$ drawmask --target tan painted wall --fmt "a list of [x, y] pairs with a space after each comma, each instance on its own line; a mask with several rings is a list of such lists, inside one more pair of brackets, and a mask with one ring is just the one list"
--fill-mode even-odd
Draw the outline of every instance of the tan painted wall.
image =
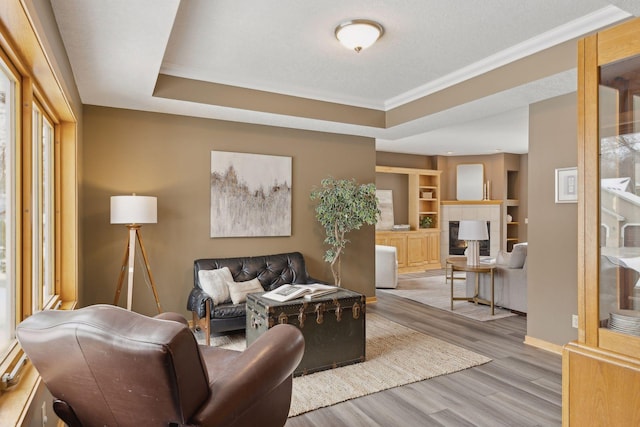
[[529, 245], [527, 262], [528, 296], [528, 336], [561, 345], [577, 338], [577, 330], [571, 327], [571, 315], [577, 312], [577, 204], [555, 204], [555, 168], [577, 166], [577, 131], [576, 94], [572, 93], [530, 105], [529, 146], [528, 158], [531, 172], [529, 181], [528, 234]]
[[378, 151], [376, 154], [376, 165], [381, 166], [386, 166], [401, 167], [421, 169], [434, 169], [435, 167], [434, 156], [428, 156], [408, 154], [387, 152], [382, 152]]
[[[375, 147], [372, 139], [323, 133], [99, 107], [84, 106], [85, 128], [82, 191], [84, 252], [80, 261], [84, 268], [82, 306], [95, 303], [112, 303], [128, 231], [123, 225], [111, 225], [109, 221], [110, 196], [135, 193], [158, 196], [158, 224], [143, 225], [142, 234], [163, 309], [186, 313], [186, 300], [193, 283], [193, 260], [203, 257], [226, 257], [271, 254], [298, 250], [305, 256], [311, 276], [330, 281], [332, 276], [324, 260], [324, 234], [315, 217], [315, 204], [309, 200], [309, 193], [324, 177], [353, 178], [362, 183], [375, 181]], [[291, 156], [293, 166], [292, 237], [235, 238], [211, 239], [209, 235], [209, 188], [210, 154], [212, 150]], [[369, 226], [353, 233], [343, 261], [343, 286], [370, 296], [374, 296], [374, 226]], [[136, 263], [133, 309], [148, 314], [155, 313], [152, 294], [145, 284], [140, 263]], [[127, 296], [124, 290], [119, 305], [124, 305]]]

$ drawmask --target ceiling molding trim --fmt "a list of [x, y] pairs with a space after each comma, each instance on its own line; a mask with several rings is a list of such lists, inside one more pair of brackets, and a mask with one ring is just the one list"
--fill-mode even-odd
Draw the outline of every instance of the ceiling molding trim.
[[198, 80], [187, 79], [159, 73], [153, 93], [153, 97], [180, 100], [245, 110], [265, 112], [287, 116], [294, 116], [333, 122], [347, 123], [356, 125], [384, 129], [386, 120], [386, 112], [379, 110], [367, 109], [340, 104], [320, 101], [269, 92], [259, 91], [244, 87], [230, 86]]
[[280, 95], [307, 99], [313, 101], [318, 101], [354, 107], [378, 110], [384, 110], [385, 106], [385, 101], [375, 102], [362, 98], [350, 96], [338, 95], [328, 96], [327, 93], [322, 93], [307, 89], [301, 88], [295, 90], [286, 91], [275, 88], [269, 85], [252, 84], [248, 82], [243, 82], [233, 81], [217, 78], [213, 78], [204, 70], [182, 66], [165, 61], [161, 65], [159, 74], [188, 79], [193, 80], [200, 80], [223, 85], [243, 87], [243, 88]]
[[493, 70], [505, 65], [559, 44], [629, 18], [631, 14], [614, 6], [608, 6], [535, 37], [513, 46], [445, 76], [386, 101], [384, 110], [387, 111], [405, 104]]

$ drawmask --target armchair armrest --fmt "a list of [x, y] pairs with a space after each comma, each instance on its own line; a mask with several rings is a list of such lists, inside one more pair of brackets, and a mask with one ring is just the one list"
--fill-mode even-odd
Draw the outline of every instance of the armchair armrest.
[[187, 303], [187, 309], [197, 314], [198, 318], [202, 318], [206, 317], [207, 313], [206, 314], [207, 301], [210, 301], [210, 305], [213, 306], [213, 299], [205, 292], [201, 288], [194, 287], [191, 291], [188, 298]]
[[[211, 378], [209, 399], [194, 416], [194, 420], [202, 425], [218, 426], [227, 425], [233, 422], [235, 418], [242, 417], [245, 412], [279, 386], [286, 381], [291, 381], [293, 372], [301, 361], [304, 351], [304, 338], [298, 328], [292, 325], [284, 324], [275, 326], [259, 337], [254, 343], [232, 360], [227, 362], [225, 371], [216, 378]], [[239, 407], [238, 402], [243, 402]]]
[[172, 312], [164, 312], [154, 316], [154, 318], [164, 320], [168, 320], [177, 322], [182, 324], [188, 327], [189, 325], [187, 320], [183, 316], [178, 313]]

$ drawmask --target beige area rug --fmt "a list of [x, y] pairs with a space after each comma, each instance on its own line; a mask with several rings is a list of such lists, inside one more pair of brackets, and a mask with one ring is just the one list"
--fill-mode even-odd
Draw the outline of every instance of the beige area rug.
[[[487, 321], [494, 320], [517, 315], [508, 310], [495, 307], [493, 316], [491, 315], [489, 306], [480, 304], [477, 305], [466, 301], [454, 301], [454, 308], [452, 312], [451, 308], [450, 291], [450, 283], [448, 278], [445, 283], [445, 277], [442, 273], [438, 276], [422, 273], [407, 273], [398, 276], [398, 287], [395, 289], [377, 289], [377, 292], [386, 292], [427, 305], [469, 318], [480, 321]], [[454, 281], [454, 296], [466, 296], [466, 281], [463, 279], [458, 279]]]
[[[290, 417], [320, 408], [398, 386], [462, 370], [489, 362], [491, 359], [476, 353], [418, 332], [374, 314], [367, 314], [366, 327], [366, 361], [356, 364], [294, 378]], [[230, 337], [212, 337], [212, 345], [241, 350], [245, 347], [244, 334], [240, 334]]]

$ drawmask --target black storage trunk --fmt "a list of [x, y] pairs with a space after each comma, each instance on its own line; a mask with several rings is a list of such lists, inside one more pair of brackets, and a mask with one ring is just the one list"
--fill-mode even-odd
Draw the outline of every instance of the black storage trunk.
[[246, 337], [248, 346], [267, 330], [279, 323], [288, 323], [299, 327], [305, 339], [305, 351], [301, 362], [294, 372], [294, 377], [319, 371], [361, 362], [365, 360], [365, 328], [366, 300], [364, 295], [340, 288], [337, 292], [314, 298], [308, 301], [301, 298], [285, 302], [280, 302], [262, 297], [262, 293], [252, 293], [247, 296]]

